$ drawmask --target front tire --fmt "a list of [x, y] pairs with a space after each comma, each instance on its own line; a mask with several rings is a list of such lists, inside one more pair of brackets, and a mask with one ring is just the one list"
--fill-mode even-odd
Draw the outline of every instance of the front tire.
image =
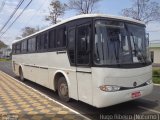
[[64, 100], [62, 101], [68, 102], [70, 98], [69, 97], [68, 86], [66, 81], [64, 77], [60, 77], [58, 81], [58, 94], [61, 100]]

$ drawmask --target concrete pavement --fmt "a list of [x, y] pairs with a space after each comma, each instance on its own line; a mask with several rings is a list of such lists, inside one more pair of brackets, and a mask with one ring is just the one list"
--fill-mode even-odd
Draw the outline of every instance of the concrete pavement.
[[0, 112], [1, 116], [0, 119], [4, 119], [7, 117], [11, 117], [16, 119], [25, 120], [68, 120], [66, 119], [73, 120], [81, 120], [86, 119], [85, 117], [81, 115], [76, 113], [70, 109], [59, 104], [46, 98], [42, 95], [30, 88], [15, 80], [14, 78], [10, 77], [1, 71], [0, 72]]

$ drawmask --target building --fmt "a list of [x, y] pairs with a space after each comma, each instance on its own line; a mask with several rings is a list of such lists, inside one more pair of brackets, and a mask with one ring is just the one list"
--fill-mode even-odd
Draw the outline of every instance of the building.
[[11, 57], [11, 53], [12, 51], [10, 47], [4, 47], [6, 48], [1, 48], [0, 51], [0, 58], [10, 58]]
[[150, 54], [152, 62], [156, 64], [160, 64], [160, 43], [150, 43]]

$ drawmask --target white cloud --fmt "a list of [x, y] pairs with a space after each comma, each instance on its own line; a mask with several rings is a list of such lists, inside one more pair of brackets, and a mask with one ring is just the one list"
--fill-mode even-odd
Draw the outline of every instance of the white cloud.
[[158, 22], [153, 22], [147, 25], [147, 33], [148, 31], [150, 35], [150, 39], [151, 41], [154, 40], [160, 40], [160, 23]]
[[[15, 39], [15, 37], [20, 35], [21, 29], [25, 27], [26, 26], [34, 26], [32, 27], [38, 26], [42, 27], [43, 26], [47, 26], [48, 23], [45, 21], [44, 20], [45, 17], [48, 13], [48, 9], [49, 1], [51, 0], [33, 0], [33, 1], [30, 5], [25, 11], [22, 15], [15, 23], [11, 28], [3, 37], [4, 40], [7, 41], [11, 41]], [[3, 15], [3, 19], [0, 19], [0, 29], [8, 19], [10, 15], [11, 15], [19, 1], [20, 0], [7, 0], [6, 3], [6, 4], [3, 10], [0, 14], [2, 17]], [[18, 10], [13, 18], [10, 22], [11, 24], [16, 17], [16, 16], [20, 14], [25, 6], [26, 6], [29, 1], [30, 0], [25, 0], [25, 1], [22, 5], [20, 9], [18, 9]]]
[[5, 3], [7, 6], [14, 6], [18, 4], [19, 0], [13, 0], [15, 1], [11, 0], [13, 1], [9, 0], [6, 0]]
[[[40, 26], [40, 27], [47, 26], [50, 24], [44, 20], [46, 15], [50, 14], [49, 13], [49, 5], [51, 0], [33, 0], [33, 1], [29, 7], [27, 8], [23, 14], [16, 22], [11, 28], [4, 36], [3, 38], [7, 41], [9, 41], [6, 43], [10, 43], [13, 39], [14, 41], [15, 37], [20, 35], [21, 33], [21, 29], [25, 27], [25, 26], [29, 26], [33, 27]], [[0, 29], [2, 26], [7, 20], [15, 8], [19, 1], [20, 0], [6, 0], [6, 4], [3, 10], [0, 14]], [[147, 25], [147, 31], [150, 31], [149, 33], [150, 33], [150, 40], [155, 40], [159, 39], [160, 41], [160, 31], [158, 32], [151, 32], [152, 31], [154, 31], [160, 29], [160, 24], [158, 23], [149, 23], [151, 24]], [[67, 11], [63, 18], [61, 19], [64, 19], [72, 16], [76, 14], [75, 13], [74, 11]], [[25, 0], [25, 1], [19, 10], [18, 10], [16, 15], [18, 15], [23, 9], [27, 4], [29, 1], [30, 0]], [[102, 10], [104, 11], [100, 11], [101, 13], [106, 11]], [[67, 0], [63, 0], [61, 1], [65, 1]], [[13, 19], [14, 20], [15, 16]]]

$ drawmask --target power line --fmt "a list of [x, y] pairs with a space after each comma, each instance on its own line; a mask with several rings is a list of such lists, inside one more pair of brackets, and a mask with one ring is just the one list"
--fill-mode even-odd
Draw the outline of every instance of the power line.
[[48, 0], [44, 0], [43, 2], [37, 10], [35, 11], [38, 11], [34, 13], [34, 15], [33, 14], [29, 20], [25, 25], [26, 26], [30, 23], [33, 18], [33, 17], [37, 15], [40, 9], [44, 6], [47, 1], [48, 3]]
[[6, 2], [7, 1], [3, 0], [0, 8], [0, 13], [2, 11], [6, 3]]
[[13, 17], [22, 4], [24, 1], [25, 0], [21, 0], [18, 4], [13, 12], [10, 16], [9, 18], [0, 30], [1, 33], [3, 30], [7, 25]]
[[12, 26], [18, 19], [28, 7], [30, 5], [33, 0], [30, 0], [30, 1], [22, 11], [16, 18], [8, 27], [1, 35], [0, 37], [2, 37]]
[[[32, 20], [39, 12], [41, 9], [42, 7], [43, 9], [43, 7], [46, 3], [47, 1], [48, 3], [48, 0], [44, 0], [42, 4], [37, 8], [35, 13], [32, 15], [28, 21], [28, 22], [25, 23], [25, 25], [22, 25], [25, 27], [29, 25], [29, 24]], [[18, 34], [17, 35], [18, 37]]]

